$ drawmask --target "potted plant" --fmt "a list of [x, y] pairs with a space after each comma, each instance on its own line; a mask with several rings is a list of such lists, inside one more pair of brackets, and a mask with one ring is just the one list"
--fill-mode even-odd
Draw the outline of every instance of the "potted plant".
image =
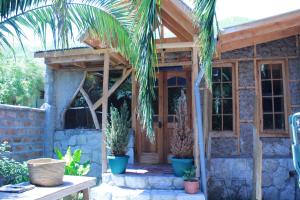
[[129, 141], [129, 131], [131, 124], [129, 118], [128, 108], [126, 102], [121, 106], [120, 113], [117, 108], [111, 106], [110, 111], [110, 120], [108, 120], [106, 132], [106, 144], [110, 154], [108, 157], [109, 165], [113, 174], [120, 174], [125, 172], [129, 157], [126, 153]]
[[171, 151], [173, 155], [172, 159], [172, 165], [174, 172], [176, 176], [181, 177], [183, 176], [184, 171], [190, 169], [193, 165], [193, 139], [192, 132], [189, 127], [188, 118], [186, 98], [184, 91], [181, 91], [181, 95], [178, 100], [177, 102], [175, 114], [176, 114], [176, 124], [171, 141]]
[[183, 176], [184, 182], [184, 188], [186, 193], [190, 194], [194, 194], [199, 192], [199, 182], [197, 178], [196, 179], [196, 174], [195, 172], [196, 168], [194, 166], [190, 169], [185, 171]]

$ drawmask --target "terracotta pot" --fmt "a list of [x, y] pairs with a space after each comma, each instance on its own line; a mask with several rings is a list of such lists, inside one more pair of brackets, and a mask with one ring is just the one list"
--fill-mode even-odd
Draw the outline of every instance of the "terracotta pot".
[[184, 182], [184, 188], [186, 193], [190, 194], [194, 194], [199, 192], [199, 181], [197, 180], [187, 180], [185, 181]]

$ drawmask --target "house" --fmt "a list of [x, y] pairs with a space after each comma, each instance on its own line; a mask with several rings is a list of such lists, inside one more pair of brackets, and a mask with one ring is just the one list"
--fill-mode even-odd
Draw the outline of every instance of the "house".
[[[209, 199], [236, 198], [250, 198], [252, 189], [253, 159], [253, 129], [263, 142], [263, 173], [262, 177], [263, 195], [265, 199], [290, 199], [299, 198], [297, 186], [297, 178], [290, 175], [293, 169], [290, 148], [288, 115], [300, 110], [299, 82], [300, 78], [299, 36], [300, 30], [300, 10], [229, 28], [221, 32], [218, 39], [217, 53], [213, 61], [213, 80], [211, 92], [202, 82], [200, 89], [202, 95], [204, 139], [207, 162]], [[136, 74], [126, 59], [112, 49], [102, 48], [100, 40], [86, 36], [82, 41], [91, 47], [70, 49], [66, 51], [53, 51], [37, 52], [35, 56], [44, 59], [47, 66], [45, 91], [46, 111], [46, 139], [45, 152], [46, 156], [53, 156], [53, 148], [57, 147], [65, 151], [68, 146], [83, 148], [84, 158], [92, 161], [92, 171], [90, 175], [102, 177], [102, 181], [118, 185], [109, 191], [116, 191], [117, 186], [124, 186], [134, 189], [182, 189], [182, 182], [171, 176], [133, 176], [127, 175], [116, 177], [107, 172], [107, 164], [104, 134], [109, 102], [119, 103], [113, 95], [124, 82], [131, 83], [132, 139], [129, 150], [132, 159], [133, 169], [164, 172], [170, 156], [170, 139], [175, 122], [174, 115], [174, 101], [183, 88], [187, 96], [190, 124], [194, 131], [195, 149], [194, 153], [195, 165], [199, 168], [199, 159], [198, 134], [196, 130], [196, 115], [193, 85], [198, 73], [198, 52], [197, 29], [192, 22], [192, 14], [189, 8], [179, 0], [163, 1], [161, 9], [162, 23], [162, 33], [172, 33], [174, 37], [162, 37], [157, 40], [158, 58], [156, 92], [158, 97], [154, 104], [154, 124], [156, 136], [155, 144], [151, 144], [143, 132], [137, 120], [136, 106], [137, 102], [137, 84], [134, 78]], [[125, 195], [123, 191], [112, 195]], [[164, 193], [162, 195], [170, 195], [174, 194]]]

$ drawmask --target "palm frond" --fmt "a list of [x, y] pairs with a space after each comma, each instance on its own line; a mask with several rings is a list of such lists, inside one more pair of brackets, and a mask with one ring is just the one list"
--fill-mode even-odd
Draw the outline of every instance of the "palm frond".
[[157, 63], [156, 50], [155, 37], [155, 33], [156, 25], [158, 24], [157, 20], [158, 12], [157, 7], [161, 6], [160, 5], [160, 0], [149, 0], [145, 1], [136, 1], [138, 9], [136, 14], [137, 24], [136, 33], [138, 58], [136, 68], [136, 77], [139, 84], [138, 107], [138, 112], [141, 123], [143, 127], [146, 131], [146, 134], [152, 143], [155, 139], [155, 136], [153, 128], [153, 112], [152, 103], [155, 97], [154, 91], [155, 79], [155, 70], [154, 68]]
[[215, 49], [215, 45], [214, 20], [215, 14], [216, 0], [195, 0], [194, 10], [196, 23], [198, 23], [200, 28], [199, 39], [200, 49], [199, 54], [200, 60], [203, 65], [205, 68], [205, 78], [208, 86], [211, 88], [212, 70], [212, 61]]

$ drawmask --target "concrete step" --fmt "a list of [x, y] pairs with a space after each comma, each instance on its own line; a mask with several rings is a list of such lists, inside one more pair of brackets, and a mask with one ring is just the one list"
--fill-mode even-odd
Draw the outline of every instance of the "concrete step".
[[103, 183], [114, 186], [124, 187], [134, 189], [153, 189], [166, 190], [179, 189], [183, 189], [183, 179], [180, 177], [175, 177], [174, 175], [170, 174], [152, 174], [150, 175], [144, 174], [128, 173], [116, 175], [109, 173], [106, 173], [102, 174], [102, 183]]
[[137, 189], [125, 188], [106, 184], [102, 184], [99, 186], [95, 187], [91, 189], [90, 198], [92, 200], [205, 200], [205, 198], [203, 194], [202, 193], [194, 194], [193, 195], [187, 194], [182, 190], [167, 190], [145, 189]]

